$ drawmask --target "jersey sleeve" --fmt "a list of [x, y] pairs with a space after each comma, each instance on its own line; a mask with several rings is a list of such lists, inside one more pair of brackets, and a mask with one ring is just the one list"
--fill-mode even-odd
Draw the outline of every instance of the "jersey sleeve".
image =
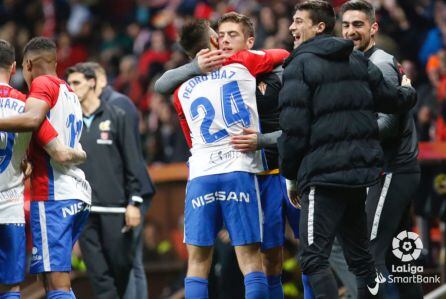
[[43, 147], [45, 146], [55, 138], [58, 136], [58, 133], [47, 118], [45, 118], [38, 130], [34, 133], [34, 137], [41, 146]]
[[35, 98], [47, 102], [51, 108], [56, 104], [58, 97], [59, 87], [57, 83], [53, 81], [47, 76], [39, 76], [32, 81], [28, 98]]
[[192, 143], [190, 133], [190, 129], [187, 123], [186, 117], [185, 117], [183, 109], [181, 105], [181, 103], [178, 96], [179, 88], [175, 90], [174, 95], [174, 107], [177, 113], [182, 130], [187, 143], [190, 149], [192, 147]]
[[257, 51], [249, 50], [241, 51], [236, 53], [225, 61], [224, 66], [233, 63], [239, 63], [245, 66], [253, 76], [257, 76], [259, 74], [271, 72], [276, 66], [282, 64], [285, 59], [289, 56], [289, 52], [285, 50], [281, 49], [274, 49], [270, 50]]

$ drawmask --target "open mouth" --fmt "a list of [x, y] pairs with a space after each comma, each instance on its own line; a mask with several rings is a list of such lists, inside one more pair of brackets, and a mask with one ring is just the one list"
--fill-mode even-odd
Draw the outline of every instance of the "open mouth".
[[301, 36], [298, 34], [293, 34], [294, 40], [295, 45], [297, 43], [299, 43]]
[[355, 43], [359, 43], [361, 40], [361, 38], [356, 36], [352, 36], [354, 37], [346, 37], [351, 40]]

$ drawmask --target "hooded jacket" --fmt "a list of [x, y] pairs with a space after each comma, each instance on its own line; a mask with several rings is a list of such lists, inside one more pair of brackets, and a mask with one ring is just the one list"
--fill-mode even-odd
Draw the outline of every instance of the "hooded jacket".
[[379, 141], [378, 128], [375, 112], [393, 113], [407, 111], [416, 103], [416, 93], [412, 87], [395, 87], [385, 82], [379, 69], [360, 52], [354, 51], [352, 41], [325, 35], [319, 35], [307, 41], [294, 50], [284, 64], [283, 85], [279, 95], [280, 115], [280, 125], [283, 131], [278, 141], [280, 172], [288, 179], [297, 180], [299, 192], [303, 193], [308, 186], [320, 185], [346, 187], [363, 187], [372, 185], [377, 182], [382, 166], [383, 153]]

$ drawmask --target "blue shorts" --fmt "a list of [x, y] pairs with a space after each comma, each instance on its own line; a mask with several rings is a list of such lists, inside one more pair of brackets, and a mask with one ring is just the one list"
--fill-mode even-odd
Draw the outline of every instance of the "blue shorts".
[[262, 238], [262, 215], [261, 211], [257, 180], [255, 175], [247, 172], [231, 172], [233, 173], [220, 174], [198, 177], [188, 182], [186, 190], [185, 213], [185, 243], [198, 246], [212, 246], [218, 233], [224, 224], [229, 233], [231, 240], [233, 246], [237, 246], [261, 242]]
[[60, 201], [35, 201], [31, 202], [30, 215], [30, 223], [33, 243], [30, 273], [35, 274], [46, 272], [71, 272], [71, 260], [72, 248], [79, 236], [88, 218], [90, 207], [89, 205], [79, 200], [62, 200]]
[[16, 284], [21, 282], [24, 280], [26, 259], [26, 243], [25, 224], [0, 224], [0, 284]]
[[263, 241], [261, 245], [262, 250], [266, 250], [284, 245], [284, 241], [286, 219], [288, 219], [289, 224], [293, 231], [295, 238], [299, 238], [299, 226], [300, 210], [296, 208], [290, 203], [287, 195], [285, 179], [281, 175], [276, 174], [272, 175], [259, 175], [257, 176], [259, 184], [260, 194], [264, 220], [263, 227]]

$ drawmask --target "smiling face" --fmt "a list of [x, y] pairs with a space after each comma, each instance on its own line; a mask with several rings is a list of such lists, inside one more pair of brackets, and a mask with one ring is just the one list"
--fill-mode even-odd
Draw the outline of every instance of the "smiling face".
[[252, 48], [254, 43], [254, 37], [246, 37], [243, 30], [242, 25], [238, 23], [227, 21], [229, 22], [224, 22], [219, 25], [218, 31], [218, 37], [219, 47], [225, 54], [232, 55], [237, 52], [243, 50]]
[[355, 49], [361, 51], [366, 51], [371, 48], [374, 44], [374, 36], [378, 29], [378, 24], [375, 22], [371, 23], [371, 21], [365, 13], [359, 10], [347, 10], [342, 16], [342, 36], [353, 41]]
[[310, 16], [310, 12], [306, 10], [297, 10], [293, 17], [293, 22], [290, 26], [289, 29], [294, 38], [294, 48], [298, 47], [304, 42], [323, 32], [325, 28], [325, 23], [314, 24]]

